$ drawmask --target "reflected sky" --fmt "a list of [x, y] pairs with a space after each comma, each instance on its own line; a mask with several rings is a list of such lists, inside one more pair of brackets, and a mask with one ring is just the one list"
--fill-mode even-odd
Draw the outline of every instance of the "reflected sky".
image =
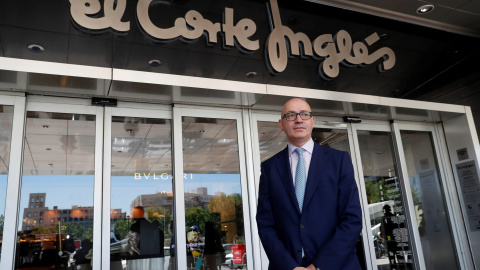
[[7, 184], [8, 175], [0, 175], [0, 215], [4, 215], [5, 207], [6, 199], [5, 201], [6, 196]]
[[[93, 199], [94, 175], [49, 175], [47, 176], [23, 176], [22, 181], [22, 189], [20, 207], [19, 220], [23, 217], [24, 208], [28, 206], [29, 193], [47, 193], [45, 206], [52, 210], [55, 205], [60, 209], [70, 209], [72, 205], [85, 206], [94, 206]], [[155, 177], [160, 179], [153, 179], [153, 175], [148, 179], [143, 178], [137, 179], [133, 176], [122, 176], [112, 177], [111, 198], [111, 208], [116, 209], [120, 208], [124, 212], [129, 213], [130, 204], [138, 195], [147, 194], [153, 194], [164, 191], [170, 193], [172, 192], [171, 175], [165, 176], [166, 180], [162, 180], [159, 174]], [[227, 195], [237, 193], [241, 195], [240, 174], [187, 174], [184, 184], [185, 192], [193, 191], [200, 187], [206, 187], [209, 195], [215, 195], [216, 192], [222, 192]], [[7, 184], [7, 175], [0, 175], [0, 192], [6, 192]], [[5, 198], [0, 201], [0, 214], [5, 212]]]

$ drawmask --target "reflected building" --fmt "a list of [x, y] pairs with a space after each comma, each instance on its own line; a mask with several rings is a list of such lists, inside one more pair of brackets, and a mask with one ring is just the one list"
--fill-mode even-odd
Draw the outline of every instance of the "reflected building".
[[[28, 208], [24, 208], [24, 212], [22, 226], [22, 230], [32, 230], [34, 227], [42, 225], [45, 229], [54, 225], [58, 222], [74, 224], [79, 224], [86, 229], [88, 229], [93, 226], [94, 210], [94, 206], [80, 206], [74, 205], [69, 209], [59, 209], [55, 205], [52, 210], [45, 206], [46, 198], [46, 193], [29, 193], [29, 203]], [[126, 213], [121, 211], [121, 209], [112, 209], [112, 217], [118, 219], [125, 219]]]
[[[165, 208], [173, 213], [173, 193], [168, 193], [163, 191], [152, 194], [145, 194], [137, 196], [130, 204], [130, 208], [132, 209], [138, 206], [143, 206], [141, 207], [148, 208], [158, 206]], [[216, 192], [215, 196], [213, 195], [208, 195], [208, 189], [205, 187], [200, 187], [185, 194], [185, 207], [188, 208], [198, 207], [208, 211], [208, 205], [212, 197], [220, 196], [221, 194], [226, 195], [222, 192]]]

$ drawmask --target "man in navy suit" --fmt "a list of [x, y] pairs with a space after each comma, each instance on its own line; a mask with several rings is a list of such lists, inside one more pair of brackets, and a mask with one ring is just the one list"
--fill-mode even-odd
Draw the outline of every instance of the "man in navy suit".
[[348, 153], [336, 150], [314, 143], [311, 136], [314, 124], [314, 118], [308, 103], [295, 97], [284, 104], [282, 111], [282, 117], [279, 121], [280, 128], [288, 137], [288, 146], [271, 158], [262, 163], [257, 214], [256, 218], [260, 237], [269, 261], [269, 270], [299, 270], [303, 269], [316, 270], [361, 270], [356, 254], [355, 247], [362, 228], [361, 209], [351, 161]]

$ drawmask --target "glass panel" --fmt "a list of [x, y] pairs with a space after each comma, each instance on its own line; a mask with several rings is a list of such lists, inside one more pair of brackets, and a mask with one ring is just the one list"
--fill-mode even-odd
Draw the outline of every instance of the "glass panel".
[[95, 138], [95, 116], [63, 113], [27, 112], [26, 130], [19, 216], [19, 228], [15, 264], [15, 269], [66, 269], [75, 265], [82, 265], [83, 269], [91, 269], [90, 264], [92, 257], [97, 256], [92, 254], [92, 247], [94, 243], [93, 234]]
[[[279, 128], [279, 124], [276, 122], [267, 122], [259, 121], [257, 125], [258, 127], [258, 133], [261, 161], [263, 162], [285, 148], [288, 142], [287, 138], [284, 132]], [[347, 130], [345, 129], [336, 129], [314, 128], [312, 133], [312, 137], [315, 142], [339, 150], [349, 152], [349, 146]]]
[[401, 131], [401, 135], [408, 172], [410, 185], [417, 218], [418, 229], [421, 241], [425, 262], [427, 269], [458, 269], [457, 258], [455, 254], [455, 247], [453, 242], [451, 229], [449, 225], [449, 220], [445, 205], [444, 196], [441, 185], [438, 167], [430, 132], [412, 131]]
[[414, 263], [414, 259], [411, 248], [411, 243], [409, 227], [407, 223], [404, 209], [405, 205], [402, 195], [392, 148], [391, 132], [378, 132], [358, 131], [358, 138], [364, 178], [371, 224], [371, 235], [375, 251], [376, 260], [378, 269], [384, 270], [415, 269]]
[[4, 106], [0, 105], [0, 199], [0, 253], [2, 246], [3, 238], [4, 220], [6, 197], [9, 163], [11, 138], [13, 118], [13, 106]]
[[242, 200], [237, 131], [235, 120], [213, 119], [190, 117], [183, 117], [182, 123], [183, 127], [184, 181], [185, 189], [185, 214], [187, 245], [187, 266], [191, 269], [217, 269], [222, 265], [233, 265], [237, 267], [246, 267], [245, 245], [248, 244], [245, 239]]
[[175, 269], [173, 245], [173, 200], [171, 145], [171, 121], [167, 119], [133, 118], [128, 117], [112, 117], [111, 195], [111, 242], [111, 269], [125, 269], [152, 270]]

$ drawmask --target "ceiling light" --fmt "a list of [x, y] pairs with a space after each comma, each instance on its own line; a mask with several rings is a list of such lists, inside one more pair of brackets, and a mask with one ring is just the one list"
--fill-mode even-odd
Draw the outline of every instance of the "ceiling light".
[[418, 8], [416, 12], [418, 13], [416, 14], [425, 14], [431, 12], [434, 8], [434, 6], [430, 4], [426, 4], [428, 5], [424, 5]]
[[50, 148], [46, 148], [46, 150], [53, 150]]
[[38, 44], [31, 44], [26, 47], [31, 51], [37, 53], [41, 53], [45, 51], [44, 47]]
[[253, 78], [257, 76], [257, 73], [255, 72], [249, 72], [244, 75], [248, 78]]
[[160, 60], [156, 59], [151, 59], [153, 60], [148, 61], [148, 64], [153, 67], [157, 67], [163, 64], [162, 63]]
[[42, 127], [46, 129], [50, 127], [47, 125], [42, 125]]
[[206, 132], [203, 130], [198, 131], [201, 133], [202, 133]]

